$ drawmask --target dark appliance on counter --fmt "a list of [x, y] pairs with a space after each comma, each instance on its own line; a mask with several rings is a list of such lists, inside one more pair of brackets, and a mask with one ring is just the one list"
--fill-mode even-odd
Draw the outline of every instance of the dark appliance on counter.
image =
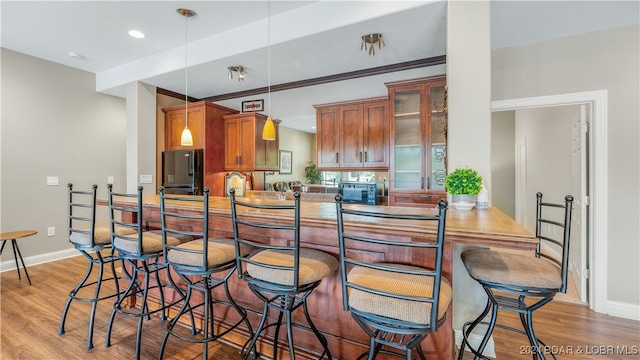
[[355, 203], [373, 205], [377, 205], [377, 186], [375, 182], [369, 182], [365, 183], [361, 182], [341, 182], [338, 186], [338, 193], [342, 196], [344, 203]]
[[195, 149], [193, 150], [170, 150], [162, 152], [162, 185], [165, 189], [165, 193], [170, 194], [203, 195], [203, 149]]

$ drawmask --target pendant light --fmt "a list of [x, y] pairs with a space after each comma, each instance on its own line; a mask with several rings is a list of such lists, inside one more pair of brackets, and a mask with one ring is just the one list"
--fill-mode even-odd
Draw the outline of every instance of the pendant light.
[[271, 141], [276, 139], [276, 135], [275, 126], [270, 114], [271, 108], [271, 59], [270, 36], [270, 1], [268, 1], [268, 58], [268, 103], [269, 107], [268, 116], [263, 129], [262, 136], [263, 140]]
[[179, 14], [185, 18], [185, 127], [182, 132], [180, 145], [185, 146], [193, 146], [193, 139], [192, 134], [188, 126], [188, 64], [187, 60], [188, 38], [188, 27], [187, 23], [189, 18], [197, 15], [194, 11], [184, 8], [180, 8], [175, 11]]

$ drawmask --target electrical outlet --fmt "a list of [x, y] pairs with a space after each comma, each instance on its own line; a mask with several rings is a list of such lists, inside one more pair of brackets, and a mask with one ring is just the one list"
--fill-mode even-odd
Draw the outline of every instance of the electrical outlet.
[[143, 184], [151, 184], [152, 182], [152, 175], [140, 175], [140, 183]]
[[48, 227], [47, 230], [47, 236], [52, 237], [50, 236], [55, 236], [55, 227]]
[[47, 179], [47, 186], [57, 186], [58, 184], [58, 177], [56, 176], [48, 176]]
[[107, 180], [107, 184], [113, 184], [114, 182], [114, 177], [112, 176], [108, 176]]

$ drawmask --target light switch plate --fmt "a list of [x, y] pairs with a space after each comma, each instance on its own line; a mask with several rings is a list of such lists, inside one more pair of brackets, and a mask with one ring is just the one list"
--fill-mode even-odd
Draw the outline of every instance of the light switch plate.
[[151, 184], [152, 182], [152, 175], [140, 175], [140, 183], [143, 184]]

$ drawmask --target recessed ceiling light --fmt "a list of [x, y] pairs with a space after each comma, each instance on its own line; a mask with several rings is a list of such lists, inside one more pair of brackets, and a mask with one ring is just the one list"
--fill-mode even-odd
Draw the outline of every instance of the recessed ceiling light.
[[83, 59], [83, 56], [77, 53], [73, 52], [69, 52], [68, 55], [70, 57], [76, 59]]
[[145, 38], [145, 35], [141, 32], [137, 30], [131, 30], [127, 33], [131, 36], [135, 38]]

